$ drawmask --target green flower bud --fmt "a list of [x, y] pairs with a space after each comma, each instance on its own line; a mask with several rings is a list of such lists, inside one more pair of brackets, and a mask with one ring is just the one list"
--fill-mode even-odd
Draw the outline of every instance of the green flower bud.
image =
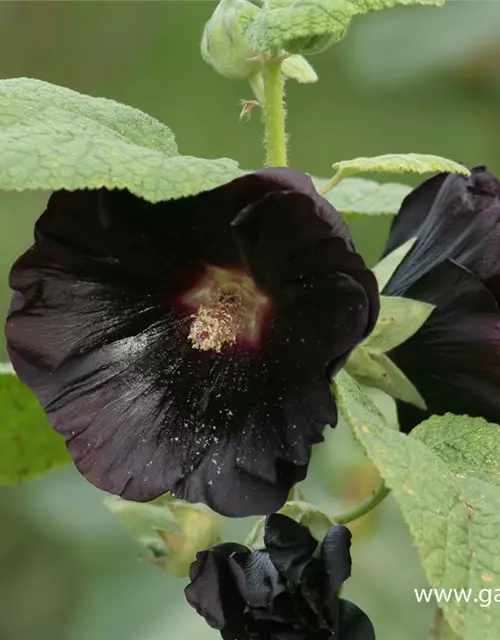
[[140, 503], [124, 500], [116, 496], [111, 496], [105, 499], [104, 503], [139, 543], [147, 549], [149, 561], [179, 577], [188, 576], [190, 564], [195, 560], [197, 552], [220, 542], [221, 517], [203, 505], [195, 505], [186, 503], [166, 495], [148, 503]]
[[246, 0], [221, 0], [212, 16], [206, 25], [203, 34], [201, 45], [201, 53], [204, 60], [208, 63], [220, 74], [231, 79], [245, 79], [256, 73], [260, 66], [260, 62], [256, 57], [258, 53], [251, 49], [245, 38], [245, 32], [249, 25], [261, 11], [257, 6]]

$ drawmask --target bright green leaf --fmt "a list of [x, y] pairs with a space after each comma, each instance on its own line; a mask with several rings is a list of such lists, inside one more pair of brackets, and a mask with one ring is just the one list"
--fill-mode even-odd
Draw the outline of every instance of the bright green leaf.
[[337, 169], [339, 176], [346, 177], [361, 173], [372, 172], [395, 173], [419, 173], [452, 172], [462, 174], [467, 176], [471, 174], [467, 168], [460, 164], [439, 156], [424, 154], [409, 153], [407, 154], [388, 154], [372, 157], [361, 157], [351, 160], [341, 161], [334, 164], [332, 168]]
[[403, 297], [380, 296], [380, 311], [377, 323], [373, 331], [364, 342], [363, 345], [369, 352], [383, 353], [387, 352], [406, 341], [410, 337], [417, 332], [429, 317], [435, 307], [431, 304]]
[[125, 188], [151, 202], [190, 195], [215, 187], [242, 174], [236, 163], [229, 159], [208, 160], [178, 155], [173, 136], [168, 128], [146, 114], [113, 101], [81, 95], [70, 90], [33, 79], [20, 78], [0, 81], [0, 188], [5, 190], [105, 188]]
[[412, 432], [412, 436], [424, 442], [426, 446], [443, 459], [451, 470], [460, 477], [473, 477], [495, 485], [500, 486], [500, 426], [486, 422], [484, 419], [450, 414], [443, 416], [434, 416], [422, 423]]
[[[358, 178], [346, 178], [324, 196], [341, 214], [347, 217], [370, 215], [394, 215], [399, 211], [402, 201], [411, 192], [412, 187], [406, 185], [394, 183], [386, 183], [382, 184], [374, 181]], [[320, 190], [330, 181], [322, 178], [313, 178], [316, 189]]]
[[322, 51], [342, 38], [355, 15], [399, 5], [419, 4], [440, 6], [444, 0], [268, 0], [264, 2], [262, 11], [248, 28], [246, 35], [252, 49], [261, 52], [272, 52], [283, 48], [293, 53], [312, 54]]
[[[396, 498], [412, 534], [428, 579], [432, 587], [438, 589], [471, 589], [476, 597], [482, 588], [495, 588], [500, 582], [500, 487], [471, 478], [464, 479], [457, 476], [434, 450], [421, 441], [388, 428], [378, 410], [366, 394], [346, 372], [340, 372], [335, 379], [336, 396], [341, 411]], [[480, 607], [478, 603], [452, 600], [442, 603], [445, 614], [453, 629], [460, 637], [469, 640], [498, 640], [500, 632], [500, 606]]]
[[405, 258], [415, 243], [416, 238], [412, 238], [386, 256], [372, 269], [376, 277], [379, 289], [381, 293], [399, 266]]
[[23, 481], [69, 463], [70, 458], [65, 447], [64, 438], [52, 430], [37, 399], [27, 387], [17, 378], [10, 365], [0, 364], [0, 482], [9, 484]]

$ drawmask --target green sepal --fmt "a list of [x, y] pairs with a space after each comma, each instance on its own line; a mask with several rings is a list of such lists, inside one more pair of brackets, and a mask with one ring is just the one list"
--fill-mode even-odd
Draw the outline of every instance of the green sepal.
[[352, 353], [345, 366], [345, 370], [361, 384], [379, 389], [395, 399], [412, 404], [424, 410], [426, 406], [424, 399], [413, 384], [388, 356], [380, 353], [372, 352], [360, 345]]
[[[280, 509], [278, 513], [285, 515], [306, 527], [310, 530], [311, 535], [321, 542], [330, 528], [334, 524], [331, 518], [322, 511], [305, 501], [302, 500], [298, 501], [289, 501]], [[264, 535], [266, 519], [265, 517], [258, 520], [244, 543], [252, 550], [264, 549]]]
[[383, 292], [383, 290], [407, 255], [415, 244], [416, 238], [412, 238], [384, 257], [373, 269], [375, 275], [378, 283], [379, 291]]
[[117, 496], [107, 497], [103, 502], [113, 514], [148, 552], [148, 561], [179, 577], [188, 576], [190, 564], [195, 560], [197, 552], [221, 541], [220, 532], [223, 518], [203, 505], [187, 503], [173, 498], [168, 494], [148, 503], [141, 503], [124, 500]]
[[403, 297], [380, 296], [380, 314], [376, 325], [373, 331], [363, 343], [363, 347], [371, 353], [386, 353], [404, 342], [419, 330], [429, 317], [435, 308], [432, 304]]

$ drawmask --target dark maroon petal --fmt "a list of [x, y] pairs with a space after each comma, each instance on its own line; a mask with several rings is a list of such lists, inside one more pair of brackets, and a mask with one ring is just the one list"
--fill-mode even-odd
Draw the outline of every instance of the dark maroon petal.
[[327, 581], [330, 600], [333, 600], [337, 595], [343, 584], [351, 576], [351, 562], [350, 549], [352, 536], [348, 528], [338, 525], [330, 528], [321, 546], [321, 557], [327, 577]]
[[[421, 201], [416, 197], [415, 208], [419, 203], [423, 208], [424, 220], [418, 231], [417, 241], [406, 258], [397, 270], [384, 292], [387, 295], [406, 295], [405, 291], [420, 277], [448, 258], [453, 260], [466, 267], [485, 281], [500, 271], [498, 256], [498, 248], [500, 240], [500, 183], [482, 167], [474, 168], [469, 178], [456, 174], [448, 174], [434, 200], [429, 211], [426, 197]], [[400, 216], [405, 217], [405, 201], [402, 208], [396, 219], [395, 230]], [[388, 242], [389, 247], [397, 246], [391, 235]], [[411, 193], [407, 200], [413, 198]], [[432, 188], [428, 196], [432, 195]]]
[[[238, 516], [273, 512], [282, 506], [292, 485], [305, 477], [313, 445], [321, 440], [324, 426], [336, 423], [336, 411], [329, 387], [331, 376], [342, 366], [353, 347], [369, 332], [379, 311], [375, 279], [352, 249], [346, 228], [331, 207], [316, 193], [309, 178], [285, 169], [250, 174], [212, 191], [181, 200], [150, 204], [125, 192], [92, 191], [55, 193], [36, 227], [36, 244], [16, 262], [11, 273], [11, 285], [15, 292], [7, 325], [8, 348], [17, 373], [36, 392], [54, 428], [66, 436], [68, 448], [81, 472], [98, 487], [132, 500], [149, 500], [167, 491], [193, 502], [204, 502], [223, 514]], [[241, 211], [279, 190], [293, 191], [299, 205], [286, 197], [290, 217], [275, 211], [284, 239], [282, 258], [290, 263], [281, 286], [266, 295], [255, 335], [244, 335], [217, 351], [194, 349], [190, 334], [193, 325], [192, 292], [206, 276], [207, 269], [223, 269], [257, 288], [231, 224]], [[315, 236], [306, 233], [308, 216], [311, 228], [329, 226], [325, 246], [320, 236], [315, 262]], [[263, 254], [271, 255], [269, 237], [261, 243]], [[327, 253], [336, 247], [337, 261], [331, 262]], [[304, 233], [305, 251], [300, 251], [299, 233]], [[262, 225], [261, 233], [272, 235], [272, 229]], [[302, 206], [307, 197], [315, 206]]]
[[407, 341], [395, 349], [390, 355], [418, 389], [426, 401], [428, 411], [421, 411], [400, 403], [398, 411], [401, 429], [407, 433], [420, 422], [433, 414], [441, 415], [447, 412], [483, 417], [491, 422], [500, 424], [500, 311], [492, 295], [477, 277], [455, 263], [446, 261], [418, 280], [404, 295], [438, 305], [422, 328]]
[[273, 601], [281, 594], [285, 593], [287, 589], [286, 584], [271, 561], [267, 551], [256, 551], [249, 555], [236, 555], [235, 560], [242, 569], [244, 574], [245, 582], [240, 588], [247, 604], [250, 608], [263, 609], [269, 609], [272, 605]]
[[390, 231], [389, 237], [384, 248], [383, 257], [412, 238], [416, 237], [420, 228], [425, 221], [440, 190], [448, 174], [442, 173], [425, 180], [417, 187], [404, 199], [399, 212], [393, 220]]
[[309, 281], [330, 276], [339, 272], [352, 278], [364, 292], [363, 308], [366, 314], [363, 325], [363, 334], [356, 339], [359, 340], [370, 332], [378, 316], [379, 305], [377, 284], [373, 273], [367, 269], [361, 257], [353, 251], [352, 239], [344, 222], [332, 206], [325, 199], [318, 196], [314, 198], [292, 192], [276, 192], [245, 208], [233, 223], [236, 238], [246, 265], [258, 285], [278, 297], [284, 287], [299, 286], [306, 275]]
[[219, 630], [228, 629], [236, 629], [241, 625], [245, 603], [237, 587], [237, 580], [235, 576], [240, 570], [231, 557], [235, 552], [241, 555], [250, 554], [249, 550], [241, 545], [230, 543], [226, 543], [198, 553], [195, 561], [190, 568], [190, 583], [185, 589], [185, 595], [188, 602], [207, 622], [212, 627]]
[[343, 599], [339, 599], [339, 631], [338, 640], [376, 640], [374, 627], [366, 614], [361, 609], [351, 602]]
[[310, 533], [308, 528], [281, 514], [274, 514], [269, 516], [266, 522], [264, 541], [271, 561], [280, 574], [286, 577], [287, 581], [294, 583], [300, 582], [304, 568], [311, 559], [318, 545], [317, 541]]

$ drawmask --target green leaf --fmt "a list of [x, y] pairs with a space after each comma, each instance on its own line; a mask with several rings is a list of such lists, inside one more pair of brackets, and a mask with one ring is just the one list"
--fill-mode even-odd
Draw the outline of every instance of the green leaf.
[[[476, 597], [482, 589], [494, 587], [500, 583], [500, 487], [469, 477], [465, 479], [458, 477], [435, 451], [417, 438], [406, 436], [387, 427], [380, 413], [366, 394], [347, 373], [341, 372], [336, 376], [334, 385], [339, 406], [350, 426], [394, 494], [412, 534], [428, 579], [432, 587], [438, 589], [471, 589]], [[462, 603], [452, 599], [448, 603], [442, 602], [444, 613], [456, 634], [468, 640], [497, 640], [500, 632], [500, 606], [481, 607], [477, 602]]]
[[273, 0], [266, 0], [260, 14], [249, 27], [246, 34], [252, 49], [261, 52], [272, 52], [282, 48], [293, 53], [311, 54], [320, 52], [338, 41], [344, 36], [351, 21], [355, 15], [399, 5], [420, 4], [440, 6], [444, 0]]
[[406, 341], [410, 337], [416, 333], [429, 317], [435, 307], [431, 304], [402, 297], [380, 296], [380, 314], [376, 325], [373, 331], [364, 342], [363, 346], [370, 352], [381, 353], [387, 352]]
[[144, 113], [113, 101], [81, 95], [70, 90], [37, 80], [20, 78], [0, 81], [0, 188], [5, 190], [107, 188], [124, 188], [152, 202], [196, 194], [229, 181], [242, 173], [234, 161], [226, 159], [210, 160], [178, 155], [173, 136], [168, 128]]
[[425, 401], [414, 385], [398, 367], [385, 355], [367, 350], [363, 343], [352, 352], [345, 366], [346, 371], [362, 384], [371, 387], [381, 390], [393, 398], [412, 404], [422, 409], [426, 408]]
[[0, 364], [0, 483], [13, 484], [43, 474], [50, 470], [67, 464], [71, 461], [65, 446], [64, 438], [52, 430], [36, 397], [15, 375], [10, 364]]
[[388, 154], [372, 157], [362, 157], [351, 160], [341, 161], [334, 164], [332, 168], [337, 169], [339, 176], [346, 177], [366, 172], [403, 173], [410, 172], [419, 173], [450, 172], [462, 174], [467, 176], [470, 175], [470, 171], [462, 165], [451, 160], [446, 159], [439, 156], [424, 154], [409, 153], [407, 154]]
[[[412, 190], [411, 186], [394, 183], [379, 183], [375, 181], [358, 178], [347, 178], [324, 196], [341, 214], [348, 217], [368, 215], [394, 215], [399, 211], [402, 201]], [[329, 180], [321, 178], [312, 178], [318, 191], [328, 184]]]
[[412, 436], [421, 441], [445, 462], [452, 472], [459, 477], [472, 477], [500, 487], [500, 426], [492, 424], [481, 418], [474, 418], [449, 414], [443, 416], [434, 416], [422, 423], [412, 432]]
[[413, 246], [417, 238], [412, 238], [386, 256], [372, 269], [376, 277], [379, 289], [382, 292], [399, 266], [403, 261]]

